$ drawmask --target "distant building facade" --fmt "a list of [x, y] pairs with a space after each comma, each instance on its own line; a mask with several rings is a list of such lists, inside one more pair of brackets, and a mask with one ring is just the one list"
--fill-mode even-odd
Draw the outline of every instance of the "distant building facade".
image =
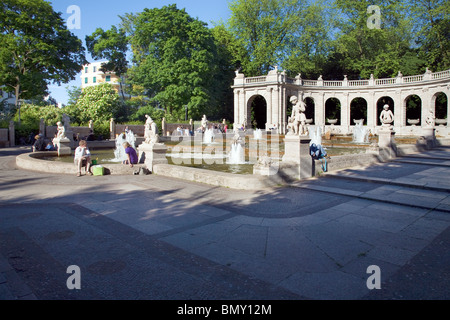
[[120, 79], [115, 73], [111, 71], [105, 72], [101, 71], [102, 64], [107, 61], [98, 61], [100, 62], [95, 62], [84, 65], [81, 76], [81, 88], [83, 89], [87, 87], [94, 86], [98, 85], [102, 83], [110, 83], [118, 92], [120, 87]]

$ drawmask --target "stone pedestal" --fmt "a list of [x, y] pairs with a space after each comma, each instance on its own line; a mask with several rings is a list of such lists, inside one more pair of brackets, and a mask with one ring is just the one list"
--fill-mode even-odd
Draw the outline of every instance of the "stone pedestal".
[[394, 136], [395, 136], [395, 132], [388, 127], [382, 127], [378, 132], [378, 138], [379, 136], [378, 144], [380, 155], [381, 155], [386, 158], [392, 158], [396, 157], [397, 152], [395, 151], [397, 150], [395, 141]]
[[426, 142], [426, 148], [429, 149], [430, 149], [436, 146], [436, 142], [435, 129], [434, 127], [425, 127], [421, 129]]
[[275, 161], [269, 157], [267, 156], [263, 156], [258, 159], [257, 163], [253, 166], [253, 175], [271, 176], [277, 174], [279, 169], [279, 160]]
[[167, 164], [168, 162], [166, 157], [167, 147], [162, 143], [149, 144], [145, 142], [138, 146], [139, 156], [139, 163], [145, 163], [147, 169], [153, 172], [153, 165], [158, 164]]
[[311, 140], [308, 136], [304, 136], [287, 135], [285, 138], [285, 153], [282, 159], [282, 163], [280, 165], [280, 169], [281, 173], [293, 177], [291, 178], [300, 179], [309, 178], [314, 175], [313, 160], [309, 153], [309, 149]]
[[70, 139], [66, 138], [61, 138], [63, 139], [55, 140], [57, 147], [58, 156], [70, 156], [72, 153], [72, 149], [71, 147], [72, 143]]
[[10, 147], [16, 146], [15, 145], [15, 130], [14, 121], [10, 121], [9, 126], [9, 143]]

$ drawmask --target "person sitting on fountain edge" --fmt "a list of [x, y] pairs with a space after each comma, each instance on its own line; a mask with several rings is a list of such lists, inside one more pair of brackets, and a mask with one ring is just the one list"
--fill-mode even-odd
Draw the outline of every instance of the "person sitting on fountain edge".
[[88, 149], [86, 140], [80, 140], [79, 145], [75, 150], [74, 162], [77, 167], [77, 177], [81, 176], [81, 169], [84, 165], [85, 166], [87, 175], [94, 175], [91, 171], [91, 157], [90, 150]]
[[310, 153], [311, 157], [315, 160], [320, 160], [322, 161], [322, 165], [321, 165], [324, 172], [327, 172], [327, 157], [328, 159], [330, 158], [324, 148], [319, 144], [312, 143], [310, 147]]
[[137, 154], [135, 150], [128, 142], [124, 142], [123, 145], [124, 149], [125, 147], [125, 152], [127, 155], [127, 160], [124, 160], [123, 163], [124, 164], [130, 165], [130, 167], [133, 167], [133, 165], [138, 163], [138, 158]]

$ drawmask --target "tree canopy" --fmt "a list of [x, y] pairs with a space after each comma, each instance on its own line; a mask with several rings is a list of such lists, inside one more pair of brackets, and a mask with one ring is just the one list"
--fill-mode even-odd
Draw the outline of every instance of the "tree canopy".
[[131, 30], [130, 41], [133, 54], [133, 64], [128, 75], [131, 83], [142, 85], [146, 90], [151, 100], [166, 110], [167, 114], [180, 119], [184, 119], [185, 106], [187, 106], [190, 117], [198, 117], [203, 113], [215, 114], [212, 96], [212, 89], [211, 84], [215, 83], [215, 77], [220, 69], [217, 63], [216, 55], [217, 53], [214, 38], [205, 23], [189, 16], [184, 9], [178, 9], [175, 4], [157, 9], [145, 9], [142, 13], [132, 16], [128, 16], [127, 22], [133, 26], [127, 29]]
[[265, 74], [274, 66], [278, 66], [288, 71], [291, 76], [301, 73], [302, 77], [311, 79], [323, 74], [324, 78], [341, 80], [344, 75], [348, 75], [349, 79], [369, 78], [372, 73], [376, 78], [393, 77], [400, 71], [405, 75], [420, 74], [428, 67], [433, 70], [444, 70], [450, 68], [449, 52], [450, 26], [449, 20], [450, 2], [446, 0], [426, 0], [401, 1], [381, 0], [375, 2], [370, 0], [320, 0], [316, 1], [294, 0], [234, 0], [229, 4], [232, 15], [229, 21], [228, 28], [232, 33], [246, 48], [249, 59], [243, 60], [242, 67], [246, 76], [255, 76]]
[[56, 13], [49, 2], [42, 0], [3, 0], [0, 4], [0, 85], [4, 85], [6, 90], [14, 92], [17, 106], [19, 99], [28, 99], [36, 95], [41, 95], [48, 91], [48, 85], [52, 83], [61, 84], [73, 80], [86, 62], [82, 42], [68, 30], [60, 13]]

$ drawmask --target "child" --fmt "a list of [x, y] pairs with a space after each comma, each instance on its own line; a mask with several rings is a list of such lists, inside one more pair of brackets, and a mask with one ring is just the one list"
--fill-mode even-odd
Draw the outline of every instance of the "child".
[[127, 160], [125, 160], [124, 159], [123, 164], [129, 164], [131, 168], [132, 166], [133, 168], [133, 164], [137, 164], [138, 162], [138, 158], [137, 154], [135, 150], [128, 142], [124, 142], [123, 145], [124, 149], [125, 147], [125, 152], [127, 155]]
[[77, 177], [81, 176], [81, 169], [84, 165], [85, 166], [87, 175], [94, 175], [91, 171], [91, 160], [90, 155], [91, 155], [89, 150], [87, 147], [87, 143], [84, 139], [79, 142], [79, 147], [76, 148], [75, 153], [74, 162], [76, 166], [77, 164]]
[[316, 145], [315, 143], [312, 143], [310, 147], [310, 154], [313, 159], [322, 161], [322, 168], [324, 172], [327, 172], [327, 157], [329, 158], [326, 151], [325, 150], [320, 144]]

